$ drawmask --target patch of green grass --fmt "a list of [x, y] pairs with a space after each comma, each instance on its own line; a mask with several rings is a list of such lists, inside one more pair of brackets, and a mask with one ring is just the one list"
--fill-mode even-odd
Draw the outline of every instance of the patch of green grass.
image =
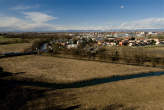
[[0, 45], [9, 44], [22, 43], [27, 43], [28, 41], [29, 40], [25, 40], [20, 38], [8, 38], [1, 36], [0, 37]]

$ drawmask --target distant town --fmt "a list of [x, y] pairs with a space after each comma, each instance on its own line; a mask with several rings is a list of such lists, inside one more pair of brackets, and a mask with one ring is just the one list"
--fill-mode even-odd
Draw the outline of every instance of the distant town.
[[[108, 46], [106, 47], [115, 46], [149, 46], [158, 45], [156, 46], [164, 45], [164, 32], [38, 32], [32, 33], [34, 32], [29, 33], [25, 33], [17, 32], [19, 33], [13, 32], [15, 33], [0, 33], [0, 35], [5, 36], [14, 36], [21, 37], [25, 36], [28, 37], [35, 36], [33, 37], [41, 36], [46, 38], [47, 37], [51, 37], [54, 39], [49, 42], [50, 44], [57, 43], [61, 45], [70, 49], [71, 48], [77, 48], [79, 44], [86, 42], [84, 43], [93, 42], [91, 43], [95, 45], [93, 46]], [[58, 39], [55, 39], [52, 37], [57, 35], [60, 36], [66, 36], [70, 38], [66, 39], [62, 39], [64, 38], [62, 37]], [[44, 47], [46, 46], [47, 48], [46, 44]]]
[[96, 45], [111, 46], [141, 46], [156, 45], [160, 45], [164, 44], [163, 38], [162, 37], [164, 34], [164, 32], [128, 32], [130, 33], [126, 32], [88, 32], [84, 33], [81, 33], [77, 34], [77, 35], [73, 33], [69, 34], [69, 36], [74, 36], [78, 39], [81, 39], [77, 41], [77, 45], [80, 41], [81, 43], [83, 38], [84, 38], [88, 40], [92, 40], [94, 42], [98, 44]]

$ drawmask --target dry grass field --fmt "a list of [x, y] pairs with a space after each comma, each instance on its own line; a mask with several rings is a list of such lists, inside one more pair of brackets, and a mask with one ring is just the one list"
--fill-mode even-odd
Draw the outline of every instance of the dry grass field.
[[33, 44], [31, 43], [21, 43], [17, 44], [12, 44], [4, 45], [0, 45], [0, 53], [11, 52], [23, 52], [24, 50], [24, 49], [28, 48]]
[[[51, 110], [53, 106], [58, 107], [62, 110], [126, 110], [164, 110], [164, 75], [164, 69], [160, 68], [156, 68], [140, 66], [125, 65], [119, 64], [106, 63], [93, 61], [86, 61], [71, 59], [58, 58], [54, 57], [42, 56], [29, 55], [27, 56], [22, 56], [7, 58], [0, 59], [0, 66], [5, 71], [12, 74], [12, 76], [0, 78], [7, 81], [13, 80], [22, 88], [33, 90], [41, 91], [43, 92], [32, 92], [32, 96], [36, 94], [41, 94], [39, 97], [27, 100], [26, 106], [31, 106], [35, 110], [43, 110], [46, 105], [46, 110]], [[162, 72], [160, 73], [153, 73], [151, 72]], [[5, 47], [10, 49], [10, 46]], [[26, 91], [24, 91], [25, 96]], [[24, 96], [22, 95], [17, 97]], [[52, 109], [55, 110], [55, 108]]]

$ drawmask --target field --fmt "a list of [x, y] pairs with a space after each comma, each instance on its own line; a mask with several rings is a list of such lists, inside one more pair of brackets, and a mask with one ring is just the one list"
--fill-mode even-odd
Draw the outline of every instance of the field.
[[17, 44], [12, 44], [4, 45], [0, 45], [0, 53], [11, 52], [23, 52], [24, 50], [25, 49], [31, 47], [32, 44], [30, 43], [21, 43]]
[[[21, 56], [5, 58], [0, 59], [0, 67], [3, 68], [3, 72], [1, 69], [1, 73], [7, 73], [11, 75], [0, 78], [1, 82], [9, 81], [13, 82], [22, 89], [13, 89], [13, 86], [8, 86], [9, 91], [13, 92], [7, 92], [7, 98], [16, 98], [13, 106], [12, 102], [8, 102], [9, 106], [11, 105], [12, 109], [16, 108], [23, 109], [27, 109], [42, 110], [46, 108], [46, 110], [52, 109], [55, 110], [93, 110], [160, 110], [164, 109], [164, 90], [163, 86], [164, 82], [163, 78], [164, 70], [163, 68], [147, 67], [108, 63], [93, 61], [87, 61], [72, 59], [61, 58], [45, 56], [27, 55], [29, 56]], [[5, 45], [7, 46], [0, 47], [3, 51], [9, 51], [13, 46]], [[20, 45], [21, 44], [14, 44], [15, 48]], [[16, 104], [18, 105], [21, 103], [21, 107], [17, 107]], [[6, 93], [2, 92], [0, 97]], [[22, 104], [23, 99], [27, 101]], [[18, 48], [18, 52], [22, 50]], [[1, 103], [3, 102], [5, 106], [4, 101], [0, 101]], [[7, 88], [2, 86], [1, 86], [3, 88]], [[27, 45], [27, 47], [31, 44]]]
[[2, 36], [0, 36], [0, 45], [14, 44], [17, 43], [29, 43], [29, 40], [27, 40], [19, 38], [9, 38]]

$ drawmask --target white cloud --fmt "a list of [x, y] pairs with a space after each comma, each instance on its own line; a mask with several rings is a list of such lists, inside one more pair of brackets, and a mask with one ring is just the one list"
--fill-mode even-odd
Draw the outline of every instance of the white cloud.
[[55, 20], [56, 18], [56, 17], [51, 16], [44, 13], [38, 12], [25, 12], [23, 13], [24, 17], [24, 18], [13, 17], [9, 16], [0, 16], [0, 27], [3, 31], [3, 29], [7, 30], [11, 30], [28, 31], [38, 30], [45, 29], [54, 29], [54, 26], [48, 23], [48, 21]]
[[77, 30], [75, 29], [86, 30], [105, 30], [120, 29], [130, 30], [141, 29], [164, 29], [164, 18], [146, 18], [148, 19], [143, 19], [139, 20], [131, 21], [121, 23], [118, 25], [112, 24], [114, 25], [102, 26], [82, 26], [84, 27], [76, 26], [67, 27], [69, 26], [63, 26], [65, 30], [69, 29], [73, 29]]
[[40, 6], [38, 3], [37, 5], [29, 6], [22, 5], [18, 5], [9, 9], [13, 10], [26, 10], [30, 9], [39, 8]]
[[10, 31], [47, 31], [64, 30], [103, 30], [120, 29], [159, 29], [164, 28], [164, 18], [150, 18], [138, 20], [132, 21], [124, 22], [119, 25], [114, 25], [99, 26], [95, 25], [85, 26], [72, 26], [56, 25], [53, 23], [49, 23], [49, 21], [57, 20], [56, 19], [56, 17], [49, 15], [45, 13], [37, 12], [23, 12], [23, 18], [16, 17], [12, 16], [0, 16], [0, 30]]
[[112, 29], [110, 27], [112, 26], [54, 26], [53, 24], [52, 28], [53, 27], [57, 30], [105, 30]]
[[24, 14], [26, 19], [32, 20], [34, 22], [38, 23], [49, 22], [47, 21], [58, 19], [55, 17], [51, 16], [44, 13], [38, 12], [25, 12], [22, 14]]
[[126, 7], [123, 5], [121, 5], [120, 8], [123, 9]]
[[120, 29], [159, 29], [164, 28], [164, 18], [148, 18], [146, 19], [139, 20], [133, 21], [125, 22], [118, 26], [114, 26], [113, 28]]

